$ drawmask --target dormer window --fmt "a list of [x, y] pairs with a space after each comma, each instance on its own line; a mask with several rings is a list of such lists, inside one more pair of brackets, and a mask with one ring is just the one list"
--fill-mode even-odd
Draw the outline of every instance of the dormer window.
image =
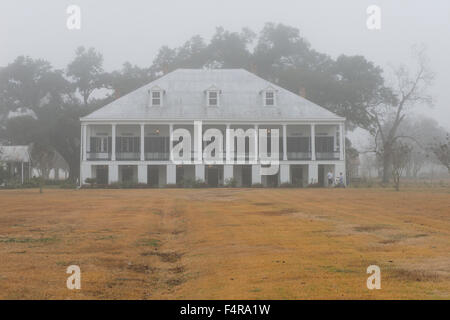
[[266, 91], [265, 94], [265, 105], [268, 106], [274, 106], [275, 104], [275, 95], [273, 91]]
[[151, 92], [152, 94], [152, 106], [160, 106], [161, 104], [161, 92], [159, 91], [153, 91]]
[[276, 106], [276, 89], [272, 87], [268, 87], [260, 92], [262, 94], [263, 104], [265, 106]]
[[208, 91], [208, 106], [218, 106], [218, 98], [219, 100], [218, 92], [216, 91]]
[[149, 90], [150, 98], [150, 105], [153, 106], [162, 106], [163, 104], [163, 98], [164, 90], [160, 88], [157, 86], [156, 86]]
[[220, 96], [221, 90], [214, 86], [211, 86], [209, 89], [205, 90], [206, 94], [207, 105], [211, 107], [215, 107], [219, 106], [220, 100]]

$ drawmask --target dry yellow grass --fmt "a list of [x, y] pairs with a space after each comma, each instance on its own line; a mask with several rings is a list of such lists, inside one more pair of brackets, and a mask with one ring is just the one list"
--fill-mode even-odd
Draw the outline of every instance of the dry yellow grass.
[[[382, 189], [241, 189], [49, 190], [41, 194], [36, 190], [0, 191], [0, 298], [15, 299], [296, 299], [375, 299], [450, 298], [450, 189], [407, 190], [399, 193]], [[66, 267], [73, 264], [79, 265], [82, 273], [82, 287], [80, 291], [66, 289]], [[371, 263], [381, 267], [381, 290], [367, 290], [366, 285], [366, 269]]]

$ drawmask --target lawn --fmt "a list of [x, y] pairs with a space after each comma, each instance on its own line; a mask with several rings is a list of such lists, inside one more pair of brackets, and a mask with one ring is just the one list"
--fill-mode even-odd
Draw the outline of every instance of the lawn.
[[[397, 193], [391, 189], [370, 188], [366, 189], [189, 189], [67, 190], [49, 189], [40, 194], [38, 190], [0, 190], [0, 299], [10, 299], [311, 299], [315, 298], [334, 299], [450, 299], [450, 190], [446, 188], [409, 189]], [[69, 290], [66, 286], [66, 267], [74, 264], [81, 267], [81, 290]], [[367, 267], [374, 264], [381, 268], [381, 290], [367, 290]]]

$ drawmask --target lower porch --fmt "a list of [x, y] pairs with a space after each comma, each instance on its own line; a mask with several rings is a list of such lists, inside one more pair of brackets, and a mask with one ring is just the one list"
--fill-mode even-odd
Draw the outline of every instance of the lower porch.
[[146, 185], [150, 187], [163, 187], [168, 186], [193, 187], [197, 184], [203, 183], [210, 187], [232, 186], [237, 187], [249, 187], [254, 186], [275, 187], [291, 185], [297, 187], [305, 187], [312, 185], [319, 187], [327, 187], [337, 185], [342, 181], [345, 185], [345, 166], [343, 162], [328, 163], [313, 162], [300, 164], [289, 164], [281, 163], [277, 172], [272, 175], [265, 175], [260, 165], [245, 164], [221, 165], [190, 164], [186, 165], [164, 164], [89, 164], [83, 163], [81, 170], [83, 185], [89, 177], [94, 180], [96, 184], [103, 185], [118, 183]]

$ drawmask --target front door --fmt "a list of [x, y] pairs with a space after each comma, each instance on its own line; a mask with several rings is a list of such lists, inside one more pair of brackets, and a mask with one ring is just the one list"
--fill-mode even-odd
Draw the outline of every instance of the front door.
[[279, 173], [272, 175], [267, 175], [267, 186], [270, 187], [276, 187], [278, 186], [279, 178]]
[[219, 183], [219, 171], [218, 167], [210, 166], [212, 167], [207, 167], [207, 184], [212, 187], [217, 187]]
[[249, 165], [244, 165], [242, 168], [242, 186], [246, 187], [250, 187], [252, 183], [252, 167]]
[[148, 175], [147, 177], [148, 185], [155, 187], [159, 185], [159, 167], [157, 166], [148, 166]]
[[122, 181], [125, 182], [133, 182], [133, 167], [131, 166], [124, 166], [122, 170]]
[[298, 186], [302, 186], [303, 184], [303, 172], [302, 167], [293, 165], [292, 167], [291, 165], [291, 180], [293, 185]]
[[181, 185], [183, 183], [184, 177], [184, 167], [180, 165], [177, 165], [176, 170], [176, 183], [177, 185]]
[[323, 165], [319, 165], [318, 168], [318, 182], [319, 186], [324, 187], [325, 171], [325, 166]]
[[106, 166], [97, 166], [96, 175], [96, 179], [98, 184], [104, 185], [108, 184], [108, 167]]

